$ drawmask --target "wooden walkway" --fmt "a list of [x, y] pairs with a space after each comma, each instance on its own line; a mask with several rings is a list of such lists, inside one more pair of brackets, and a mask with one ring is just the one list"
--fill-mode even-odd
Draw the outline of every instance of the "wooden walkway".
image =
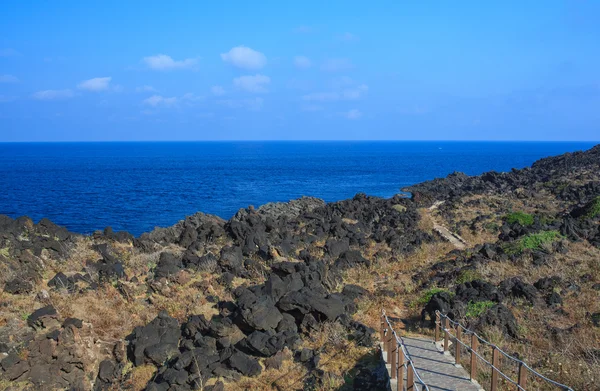
[[[433, 229], [458, 249], [463, 251], [469, 244], [461, 237], [457, 234], [449, 230], [445, 225], [439, 224], [430, 213], [429, 216], [433, 223]], [[427, 209], [427, 213], [435, 210], [445, 202], [443, 201], [437, 201]]]
[[[415, 364], [415, 368], [424, 382], [428, 385], [430, 391], [478, 391], [482, 389], [478, 386], [470, 381], [468, 373], [461, 367], [455, 365], [453, 356], [443, 353], [441, 348], [437, 347], [432, 340], [424, 337], [417, 338], [413, 337], [403, 337], [406, 348], [412, 360]], [[397, 391], [397, 383], [395, 379], [390, 379], [390, 387], [392, 391]], [[389, 374], [392, 366], [386, 362]], [[383, 354], [383, 359], [386, 360], [388, 354]], [[419, 391], [421, 391], [421, 387], [417, 386]], [[406, 388], [406, 381], [404, 385]]]

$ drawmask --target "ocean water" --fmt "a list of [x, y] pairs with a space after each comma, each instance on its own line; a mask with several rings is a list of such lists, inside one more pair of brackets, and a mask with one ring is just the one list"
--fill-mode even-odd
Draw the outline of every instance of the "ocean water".
[[116, 142], [112, 143], [0, 143], [0, 213], [15, 217], [26, 215], [37, 221], [45, 216], [75, 232], [88, 233], [108, 226], [137, 235], [159, 226], [168, 226], [198, 211], [215, 214], [228, 219], [240, 208], [276, 201], [286, 201], [305, 195], [333, 201], [349, 198], [359, 192], [388, 198], [399, 192], [402, 187], [459, 171], [474, 175], [491, 170], [506, 171], [527, 166], [538, 158], [591, 148], [594, 142]]

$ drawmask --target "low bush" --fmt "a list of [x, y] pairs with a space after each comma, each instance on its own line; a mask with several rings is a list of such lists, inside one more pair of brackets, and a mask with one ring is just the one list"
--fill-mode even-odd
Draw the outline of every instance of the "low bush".
[[456, 280], [457, 285], [476, 280], [481, 278], [481, 276], [477, 271], [470, 269], [465, 269], [460, 271], [460, 273]]
[[588, 208], [588, 212], [585, 217], [589, 218], [593, 218], [599, 216], [600, 214], [600, 196], [598, 196], [594, 198], [594, 199], [590, 204]]
[[467, 307], [466, 316], [468, 318], [475, 318], [480, 316], [489, 309], [495, 305], [495, 303], [491, 301], [481, 301], [479, 302], [470, 302]]
[[518, 223], [523, 226], [529, 226], [533, 224], [534, 222], [534, 217], [530, 214], [525, 213], [520, 211], [516, 212], [514, 212], [510, 213], [505, 216], [505, 219], [509, 224]]
[[522, 253], [525, 249], [536, 250], [540, 250], [546, 245], [554, 242], [562, 238], [561, 234], [555, 230], [543, 231], [526, 235], [519, 239], [513, 242], [505, 243], [502, 247], [506, 254], [513, 255]]
[[453, 293], [448, 291], [447, 289], [434, 287], [427, 290], [423, 292], [419, 298], [414, 302], [412, 303], [414, 307], [423, 306], [429, 302], [433, 295], [437, 293], [443, 292], [447, 292], [453, 295]]

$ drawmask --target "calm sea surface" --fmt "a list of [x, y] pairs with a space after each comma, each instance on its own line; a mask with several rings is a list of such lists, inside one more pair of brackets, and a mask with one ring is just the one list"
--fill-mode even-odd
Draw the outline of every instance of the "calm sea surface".
[[215, 214], [228, 219], [240, 208], [275, 201], [287, 201], [304, 195], [315, 196], [330, 201], [346, 199], [359, 192], [385, 197], [393, 196], [401, 187], [460, 171], [473, 175], [492, 170], [503, 171], [527, 166], [541, 157], [588, 149], [596, 143], [588, 142], [327, 142], [117, 142], [111, 143], [0, 143], [0, 213], [15, 217], [27, 215], [36, 221], [45, 217], [76, 232], [87, 233], [109, 226], [138, 235], [157, 226], [168, 226], [197, 211]]

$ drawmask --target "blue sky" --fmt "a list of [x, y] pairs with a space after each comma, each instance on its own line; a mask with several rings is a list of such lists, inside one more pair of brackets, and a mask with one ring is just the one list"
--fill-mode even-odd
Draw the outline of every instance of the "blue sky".
[[0, 16], [0, 141], [201, 140], [295, 139], [520, 140], [599, 140], [600, 128], [600, 2], [579, 0], [559, 1], [326, 1], [195, 2], [121, 1], [1, 2]]

